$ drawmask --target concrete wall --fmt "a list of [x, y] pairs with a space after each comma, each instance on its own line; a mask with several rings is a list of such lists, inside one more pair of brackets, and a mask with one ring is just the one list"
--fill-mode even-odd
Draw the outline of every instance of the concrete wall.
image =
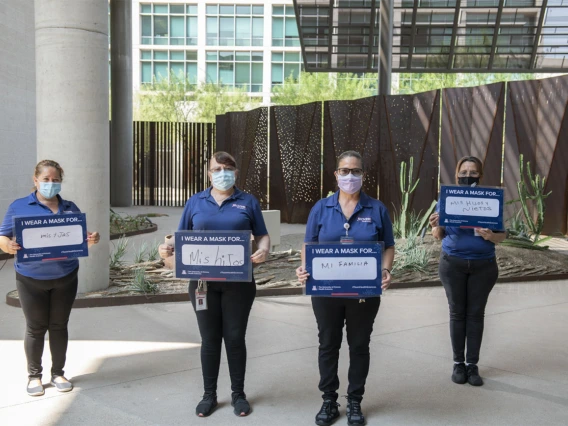
[[34, 0], [0, 1], [0, 176], [1, 180], [0, 191], [0, 215], [2, 219], [9, 204], [17, 198], [25, 196], [31, 192], [33, 169], [36, 163], [36, 98], [34, 6]]

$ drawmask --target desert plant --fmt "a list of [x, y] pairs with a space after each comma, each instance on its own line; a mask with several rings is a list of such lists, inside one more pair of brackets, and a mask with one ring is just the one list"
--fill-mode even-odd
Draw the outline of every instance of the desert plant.
[[122, 216], [110, 209], [110, 235], [120, 234], [124, 234], [126, 232], [134, 231], [149, 228], [153, 223], [146, 217], [135, 217], [127, 215], [126, 216]]
[[[551, 192], [545, 193], [546, 178], [532, 172], [529, 161], [525, 167], [523, 153], [519, 157], [520, 180], [517, 184], [518, 194], [519, 198], [509, 203], [520, 203], [521, 207], [515, 216], [508, 221], [509, 225], [508, 230], [510, 236], [501, 244], [511, 246], [541, 250], [546, 250], [548, 246], [540, 246], [545, 242], [551, 239], [551, 236], [540, 238], [541, 233], [544, 225], [545, 205], [546, 198], [550, 196]], [[533, 205], [536, 209], [536, 218], [534, 218], [531, 212]]]
[[431, 255], [431, 249], [426, 248], [419, 238], [413, 237], [395, 246], [396, 254], [392, 271], [394, 272], [408, 270], [425, 272]]
[[121, 267], [124, 263], [123, 258], [127, 251], [129, 242], [127, 238], [121, 237], [118, 240], [115, 246], [113, 242], [114, 248], [109, 256], [110, 260], [109, 265], [111, 269], [115, 269]]
[[420, 180], [418, 177], [414, 182], [413, 177], [413, 157], [410, 156], [408, 172], [408, 179], [407, 176], [407, 166], [406, 162], [402, 161], [400, 167], [400, 178], [399, 176], [401, 195], [401, 203], [400, 210], [398, 213], [397, 218], [401, 238], [407, 238], [409, 235], [413, 224], [411, 220], [412, 215], [415, 219], [418, 216], [409, 210], [410, 195], [416, 188]]
[[135, 291], [147, 294], [155, 294], [158, 290], [158, 286], [150, 280], [146, 274], [146, 270], [143, 268], [139, 268], [134, 271], [133, 280], [131, 285], [131, 289]]
[[158, 259], [159, 257], [159, 243], [155, 240], [154, 240], [151, 245], [149, 245], [146, 251], [146, 257], [147, 261], [154, 261]]
[[134, 263], [142, 263], [148, 260], [148, 255], [147, 250], [148, 252], [148, 246], [146, 242], [143, 242], [136, 250], [134, 254]]

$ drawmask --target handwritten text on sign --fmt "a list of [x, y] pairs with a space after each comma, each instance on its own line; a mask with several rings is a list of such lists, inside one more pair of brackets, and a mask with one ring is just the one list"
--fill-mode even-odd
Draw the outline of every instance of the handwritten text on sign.
[[86, 224], [86, 215], [81, 213], [65, 213], [65, 214], [25, 217], [15, 216], [14, 221], [14, 233], [17, 241], [23, 248], [17, 252], [17, 262], [29, 262], [53, 260], [61, 260], [88, 256], [88, 250]]
[[178, 231], [175, 238], [176, 268], [176, 277], [207, 280], [240, 281], [250, 281], [252, 277], [252, 269], [250, 257], [251, 231]]
[[373, 297], [381, 294], [381, 273], [382, 243], [354, 243], [347, 245], [335, 243], [307, 244], [306, 249], [306, 268], [310, 274], [306, 286], [306, 294], [315, 296], [348, 297]]
[[446, 185], [442, 185], [440, 193], [439, 207], [440, 217], [439, 219], [442, 226], [481, 227], [497, 230], [503, 230], [503, 210], [504, 194], [502, 188], [478, 187], [462, 187]]

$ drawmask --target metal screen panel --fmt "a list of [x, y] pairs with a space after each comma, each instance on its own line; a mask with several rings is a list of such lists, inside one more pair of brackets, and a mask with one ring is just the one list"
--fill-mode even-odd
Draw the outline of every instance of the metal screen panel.
[[411, 195], [410, 208], [417, 212], [426, 210], [437, 196], [438, 182], [438, 151], [440, 106], [439, 91], [432, 91], [412, 95], [382, 96], [382, 103], [380, 107], [379, 199], [385, 204], [392, 216], [394, 208], [399, 209], [401, 203], [399, 178], [400, 174], [400, 163], [404, 161], [409, 165], [410, 156], [414, 158], [414, 177], [421, 178], [417, 188]]
[[322, 106], [321, 101], [297, 106], [277, 106], [271, 108], [270, 135], [270, 209], [281, 210], [281, 221], [287, 223], [306, 223], [310, 211], [313, 206], [321, 197], [321, 147], [322, 125]]
[[224, 141], [218, 141], [217, 149], [226, 151], [235, 157], [238, 169], [237, 186], [242, 190], [254, 195], [258, 200], [262, 209], [266, 209], [268, 200], [267, 194], [268, 164], [268, 107], [262, 107], [246, 112], [232, 112], [225, 114]]
[[480, 159], [484, 165], [483, 185], [494, 186], [501, 186], [501, 174], [504, 116], [505, 84], [500, 83], [475, 87], [446, 89], [442, 91], [443, 96], [442, 109], [442, 133], [440, 155], [440, 180], [442, 184], [455, 184], [455, 170], [458, 160], [465, 156], [474, 156]]
[[378, 198], [378, 175], [379, 155], [378, 132], [379, 119], [378, 102], [379, 98], [375, 96], [351, 101], [334, 101], [324, 102], [324, 137], [323, 160], [323, 197], [327, 195], [329, 191], [337, 191], [337, 186], [334, 174], [337, 157], [343, 152], [349, 150], [356, 150], [362, 155], [366, 174], [363, 189], [367, 194], [374, 198]]
[[[523, 153], [525, 161], [530, 161], [533, 172], [547, 177], [546, 191], [552, 191], [552, 195], [547, 199], [543, 233], [549, 234], [558, 232], [567, 233], [568, 179], [568, 120], [566, 113], [568, 98], [568, 75], [540, 80], [512, 82], [508, 84], [506, 119], [504, 178], [507, 200], [517, 198], [517, 183], [520, 178], [518, 165], [519, 161], [519, 154]], [[518, 211], [510, 206], [507, 211], [509, 217]]]

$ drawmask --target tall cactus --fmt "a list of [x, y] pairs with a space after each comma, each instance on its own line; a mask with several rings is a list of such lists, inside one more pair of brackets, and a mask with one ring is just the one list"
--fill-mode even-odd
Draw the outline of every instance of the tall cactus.
[[[533, 235], [535, 244], [538, 242], [544, 224], [545, 204], [545, 200], [552, 192], [545, 194], [544, 192], [546, 181], [546, 177], [542, 177], [537, 174], [533, 174], [530, 166], [530, 162], [526, 162], [526, 177], [525, 174], [524, 156], [522, 153], [519, 158], [520, 179], [517, 184], [520, 204], [523, 214], [530, 231]], [[536, 221], [530, 211], [529, 200], [536, 206], [537, 214]]]
[[408, 180], [407, 177], [407, 164], [403, 161], [401, 162], [400, 177], [401, 200], [400, 223], [401, 238], [407, 238], [410, 231], [411, 222], [410, 217], [411, 213], [409, 209], [410, 194], [415, 190], [420, 180], [418, 177], [415, 182], [413, 179], [413, 157], [410, 157], [409, 162], [410, 166], [408, 170]]

